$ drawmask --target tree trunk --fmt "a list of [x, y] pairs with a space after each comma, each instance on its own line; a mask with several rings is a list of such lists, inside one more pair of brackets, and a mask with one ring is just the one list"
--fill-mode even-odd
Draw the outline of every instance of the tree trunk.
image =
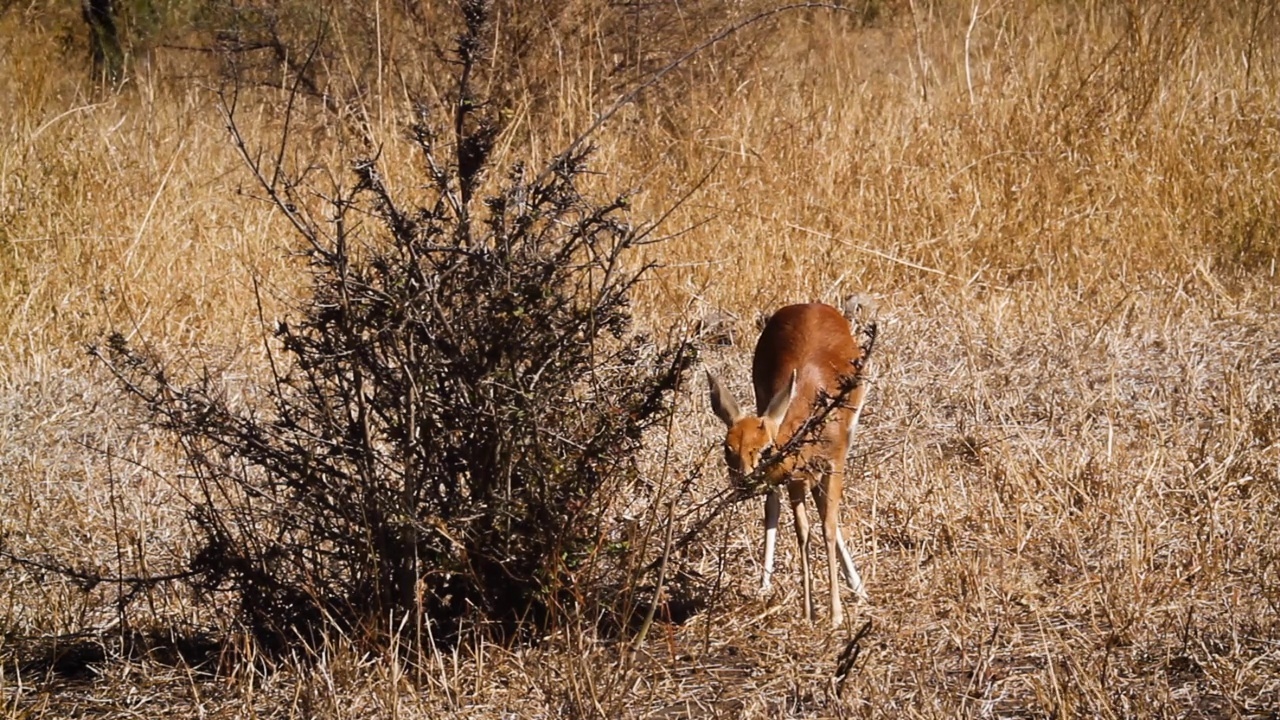
[[115, 85], [123, 78], [123, 53], [120, 43], [114, 15], [113, 0], [82, 0], [82, 14], [90, 30], [90, 45], [95, 77], [110, 84]]

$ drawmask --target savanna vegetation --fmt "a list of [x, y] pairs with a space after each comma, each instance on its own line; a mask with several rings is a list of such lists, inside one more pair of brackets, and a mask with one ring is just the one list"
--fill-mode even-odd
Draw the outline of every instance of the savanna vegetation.
[[[796, 7], [744, 2], [339, 3], [116, 0], [78, 4], [0, 1], [0, 709], [4, 717], [1276, 717], [1280, 709], [1280, 84], [1280, 6], [1273, 1], [879, 2]], [[842, 631], [800, 621], [796, 545], [784, 527], [773, 592], [759, 595], [762, 503], [728, 487], [702, 367], [749, 397], [749, 360], [761, 315], [789, 301], [842, 302], [854, 294], [875, 301], [878, 329], [869, 397], [850, 462], [841, 521], [872, 600], [848, 606]]]

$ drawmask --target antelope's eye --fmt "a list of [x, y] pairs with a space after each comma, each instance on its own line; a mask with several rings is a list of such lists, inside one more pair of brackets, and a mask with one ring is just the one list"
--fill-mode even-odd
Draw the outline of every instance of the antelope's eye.
[[766, 445], [761, 449], [760, 453], [762, 460], [768, 460], [776, 453], [774, 445], [771, 443]]

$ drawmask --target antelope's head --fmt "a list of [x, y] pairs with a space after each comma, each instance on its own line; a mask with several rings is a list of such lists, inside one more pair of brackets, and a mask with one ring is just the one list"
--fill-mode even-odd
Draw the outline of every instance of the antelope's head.
[[744, 413], [732, 395], [708, 372], [711, 406], [714, 413], [726, 426], [727, 432], [724, 444], [724, 451], [731, 478], [736, 485], [751, 473], [774, 452], [779, 428], [795, 396], [796, 390], [796, 374], [793, 370], [787, 384], [776, 391], [763, 415], [755, 416]]

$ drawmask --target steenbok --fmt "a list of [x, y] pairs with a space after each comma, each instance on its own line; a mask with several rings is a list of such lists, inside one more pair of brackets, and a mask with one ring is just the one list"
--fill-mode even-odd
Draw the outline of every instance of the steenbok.
[[[752, 372], [757, 414], [748, 416], [712, 374], [708, 373], [711, 407], [728, 429], [723, 449], [732, 479], [739, 483], [760, 468], [762, 480], [768, 489], [765, 510], [765, 541], [762, 589], [770, 589], [780, 508], [779, 487], [785, 485], [793, 511], [803, 576], [805, 620], [811, 623], [813, 613], [809, 553], [809, 524], [805, 505], [807, 492], [811, 490], [822, 524], [828, 562], [832, 627], [843, 625], [836, 556], [837, 550], [853, 592], [864, 600], [868, 597], [839, 530], [839, 512], [846, 457], [868, 388], [862, 375], [874, 340], [875, 325], [867, 325], [865, 350], [854, 340], [850, 322], [834, 307], [816, 303], [785, 306], [773, 314], [763, 329], [754, 352]], [[785, 457], [772, 457], [794, 439]]]

